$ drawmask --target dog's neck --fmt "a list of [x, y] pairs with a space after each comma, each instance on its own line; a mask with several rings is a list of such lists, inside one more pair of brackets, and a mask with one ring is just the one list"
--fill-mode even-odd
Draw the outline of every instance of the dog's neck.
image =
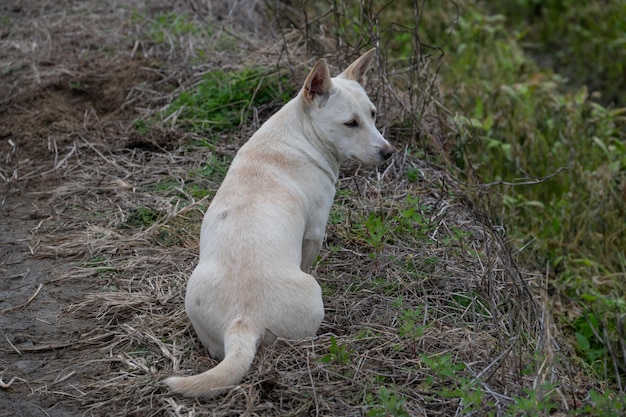
[[339, 158], [336, 151], [328, 141], [320, 137], [313, 124], [305, 112], [295, 112], [287, 109], [291, 106], [295, 106], [304, 105], [300, 101], [298, 97], [285, 105], [275, 116], [282, 118], [281, 122], [284, 126], [288, 126], [292, 129], [298, 131], [296, 134], [304, 136], [307, 141], [290, 141], [287, 136], [281, 141], [286, 148], [291, 148], [297, 150], [297, 155], [306, 158], [308, 163], [315, 167], [334, 184], [337, 182], [339, 174], [339, 166], [342, 161]]
[[339, 174], [339, 168], [341, 161], [337, 157], [333, 147], [328, 142], [321, 139], [313, 124], [310, 123], [310, 119], [305, 122], [308, 125], [304, 131], [307, 138], [312, 145], [309, 149], [322, 156], [322, 158], [317, 158], [309, 153], [307, 153], [312, 163], [322, 171], [326, 173], [331, 180], [333, 184], [337, 182]]
[[[337, 149], [333, 146], [332, 141], [327, 138], [323, 138], [317, 130], [305, 110], [302, 114], [307, 115], [298, 121], [293, 121], [300, 124], [305, 137], [310, 145], [307, 149], [301, 149], [305, 154], [310, 157], [312, 163], [329, 176], [334, 184], [338, 180], [340, 163], [343, 161], [338, 154]], [[301, 101], [299, 104], [304, 108], [306, 107]], [[317, 154], [322, 157], [316, 157]]]

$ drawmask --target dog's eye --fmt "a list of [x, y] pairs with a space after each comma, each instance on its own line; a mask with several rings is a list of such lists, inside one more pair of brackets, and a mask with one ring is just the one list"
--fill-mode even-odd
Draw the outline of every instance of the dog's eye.
[[376, 117], [376, 112], [377, 111], [373, 110], [371, 112], [372, 119], [375, 119]]
[[351, 119], [351, 120], [345, 123], [345, 125], [351, 128], [355, 128], [359, 126], [358, 122], [354, 119]]

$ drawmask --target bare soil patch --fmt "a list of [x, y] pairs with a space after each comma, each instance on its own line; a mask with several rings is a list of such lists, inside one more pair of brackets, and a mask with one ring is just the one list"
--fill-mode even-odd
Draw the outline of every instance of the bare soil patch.
[[[2, 73], [0, 80], [0, 173], [2, 180], [0, 191], [0, 326], [2, 330], [1, 378], [4, 386], [0, 393], [0, 416], [82, 415], [84, 411], [75, 405], [65, 406], [55, 391], [59, 385], [76, 387], [69, 395], [81, 396], [80, 387], [96, 373], [106, 369], [96, 363], [82, 365], [76, 360], [102, 337], [98, 332], [99, 324], [92, 318], [81, 318], [68, 312], [89, 294], [102, 288], [101, 284], [91, 280], [67, 279], [66, 275], [84, 261], [84, 251], [63, 253], [45, 252], [40, 245], [42, 240], [49, 239], [52, 243], [73, 227], [77, 216], [90, 216], [90, 207], [73, 194], [71, 199], [59, 191], [77, 186], [67, 171], [91, 162], [78, 157], [82, 150], [106, 143], [109, 148], [153, 146], [158, 148], [170, 146], [172, 135], [155, 133], [137, 141], [129, 133], [129, 125], [138, 114], [136, 105], [148, 105], [144, 91], [164, 79], [150, 60], [130, 57], [123, 44], [118, 54], [104, 54], [100, 27], [115, 20], [116, 12], [95, 20], [99, 23], [88, 31], [89, 17], [98, 12], [98, 4], [86, 2], [82, 4], [86, 12], [73, 14], [78, 6], [70, 2], [8, 2], [2, 4], [2, 14], [5, 18], [0, 37], [0, 62]], [[96, 187], [81, 193], [87, 199], [90, 191], [98, 193]], [[95, 176], [92, 183], [109, 181]]]

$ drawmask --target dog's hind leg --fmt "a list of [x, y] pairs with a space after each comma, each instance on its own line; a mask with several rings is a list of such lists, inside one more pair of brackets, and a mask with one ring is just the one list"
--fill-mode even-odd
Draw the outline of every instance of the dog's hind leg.
[[324, 316], [324, 309], [321, 288], [313, 276], [299, 271], [294, 271], [292, 277], [284, 282], [280, 290], [275, 292], [272, 298], [273, 308], [267, 310], [272, 313], [267, 317], [266, 322], [271, 325], [266, 330], [275, 336], [290, 339], [297, 339], [315, 335]]

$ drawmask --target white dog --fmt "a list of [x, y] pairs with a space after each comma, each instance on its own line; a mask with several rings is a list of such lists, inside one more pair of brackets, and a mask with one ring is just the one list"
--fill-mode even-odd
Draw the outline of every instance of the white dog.
[[213, 397], [238, 384], [248, 371], [260, 344], [271, 344], [277, 337], [295, 339], [315, 335], [324, 316], [321, 289], [315, 278], [305, 272], [310, 268], [320, 250], [330, 209], [334, 198], [340, 163], [348, 158], [364, 164], [377, 164], [387, 159], [396, 151], [375, 127], [376, 110], [363, 88], [366, 72], [376, 51], [372, 49], [359, 58], [337, 77], [331, 79], [326, 61], [321, 58], [309, 73], [299, 94], [268, 120], [237, 153], [227, 174], [204, 217], [201, 234], [199, 263], [189, 279], [185, 302], [186, 311], [199, 338], [211, 356], [222, 360], [217, 366], [201, 374], [187, 377], [170, 377], [164, 382], [175, 392], [191, 397]]

